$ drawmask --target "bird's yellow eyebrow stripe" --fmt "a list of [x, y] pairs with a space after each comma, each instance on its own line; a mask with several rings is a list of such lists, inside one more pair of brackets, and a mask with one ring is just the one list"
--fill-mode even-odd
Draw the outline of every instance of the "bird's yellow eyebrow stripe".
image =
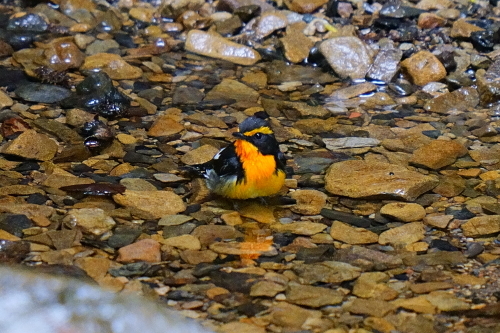
[[264, 126], [253, 130], [242, 133], [246, 136], [251, 136], [257, 133], [268, 134], [273, 134], [273, 132], [268, 126]]

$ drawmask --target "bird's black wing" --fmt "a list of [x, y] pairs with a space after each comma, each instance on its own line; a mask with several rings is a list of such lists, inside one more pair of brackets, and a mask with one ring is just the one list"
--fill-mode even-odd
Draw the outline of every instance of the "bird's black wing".
[[222, 149], [214, 158], [211, 162], [213, 168], [217, 175], [221, 177], [229, 175], [236, 175], [238, 180], [245, 178], [243, 168], [241, 162], [237, 156], [234, 144], [230, 144], [230, 145]]

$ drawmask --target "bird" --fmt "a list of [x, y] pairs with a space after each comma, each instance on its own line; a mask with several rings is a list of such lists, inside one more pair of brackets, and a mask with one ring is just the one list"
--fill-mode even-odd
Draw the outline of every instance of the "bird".
[[285, 182], [286, 174], [285, 170], [286, 160], [284, 154], [280, 151], [279, 146], [269, 122], [265, 119], [268, 115], [264, 112], [259, 112], [243, 120], [238, 127], [238, 131], [233, 133], [236, 140], [222, 149], [209, 161], [203, 164], [193, 165], [189, 167], [197, 175], [203, 177], [209, 190], [216, 194], [226, 198], [243, 200], [271, 196], [279, 192]]

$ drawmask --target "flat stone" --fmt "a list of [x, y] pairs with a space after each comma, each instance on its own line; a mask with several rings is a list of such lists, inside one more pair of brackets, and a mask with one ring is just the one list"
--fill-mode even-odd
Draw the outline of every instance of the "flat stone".
[[304, 14], [306, 13], [310, 13], [314, 11], [328, 2], [328, 0], [288, 0], [290, 1], [286, 1], [287, 7], [292, 11]]
[[68, 89], [54, 85], [38, 83], [27, 83], [21, 85], [15, 90], [15, 94], [26, 101], [32, 102], [52, 104], [53, 103], [59, 102], [71, 95], [71, 93]]
[[420, 296], [404, 299], [403, 298], [394, 300], [390, 303], [398, 307], [419, 313], [436, 314], [436, 307], [430, 303], [427, 299], [425, 295], [424, 296]]
[[341, 149], [357, 148], [366, 147], [372, 147], [376, 146], [380, 144], [380, 140], [373, 138], [349, 137], [344, 138], [324, 138], [323, 141], [326, 145], [326, 148], [333, 151]]
[[264, 206], [260, 204], [256, 203], [252, 203], [239, 208], [239, 212], [241, 216], [249, 218], [261, 223], [271, 224], [276, 222], [276, 219], [274, 215], [274, 208], [269, 206]]
[[314, 42], [306, 36], [303, 32], [306, 26], [306, 22], [297, 22], [287, 27], [287, 32], [284, 38], [279, 39], [283, 45], [285, 56], [290, 62], [294, 63], [298, 63], [309, 57], [310, 49], [314, 46]]
[[314, 284], [318, 282], [329, 283], [338, 283], [355, 279], [361, 274], [361, 269], [346, 263], [333, 261], [326, 261], [321, 263], [311, 264], [300, 264], [294, 265], [293, 269], [303, 282], [305, 284]]
[[184, 128], [184, 126], [170, 116], [168, 115], [164, 115], [158, 117], [151, 126], [147, 134], [154, 137], [169, 136], [181, 132]]
[[366, 229], [353, 227], [347, 224], [338, 221], [334, 221], [330, 229], [330, 234], [333, 239], [341, 241], [348, 244], [367, 244], [374, 243], [378, 242], [378, 235]]
[[0, 109], [4, 109], [3, 108], [12, 106], [14, 103], [11, 97], [6, 94], [5, 92], [1, 91], [0, 92]]
[[451, 92], [445, 93], [438, 96], [430, 100], [424, 105], [424, 109], [430, 112], [434, 112], [442, 114], [446, 114], [450, 111], [454, 110], [459, 111], [465, 111], [469, 109], [475, 108], [479, 103], [479, 94], [477, 90], [471, 87], [464, 87]]
[[123, 263], [129, 263], [142, 261], [149, 262], [160, 262], [161, 260], [160, 243], [152, 239], [144, 239], [123, 247], [118, 250], [118, 254], [117, 261]]
[[265, 296], [268, 297], [273, 297], [277, 294], [285, 290], [286, 289], [286, 285], [285, 285], [271, 281], [263, 280], [264, 281], [259, 281], [253, 285], [252, 285], [250, 293], [250, 296], [257, 297]]
[[460, 195], [466, 188], [466, 180], [461, 177], [457, 175], [450, 175], [446, 176], [440, 177], [440, 181], [439, 185], [435, 187], [432, 191], [444, 197], [454, 197]]
[[399, 294], [396, 290], [386, 285], [386, 283], [389, 279], [389, 275], [385, 273], [381, 272], [365, 272], [358, 278], [354, 284], [352, 292], [354, 296], [355, 295], [362, 298], [372, 298], [386, 301], [395, 299]]
[[461, 18], [453, 22], [452, 28], [450, 32], [450, 36], [453, 38], [470, 38], [472, 32], [481, 31], [485, 30], [473, 24], [467, 22], [465, 19]]
[[195, 228], [191, 234], [199, 239], [202, 245], [203, 246], [207, 246], [213, 243], [218, 239], [222, 239], [226, 240], [231, 239], [235, 239], [240, 237], [244, 237], [244, 234], [235, 229], [233, 226], [215, 225], [201, 225]]
[[132, 214], [140, 218], [149, 219], [158, 219], [166, 215], [170, 215], [182, 212], [186, 209], [186, 205], [178, 195], [169, 191], [133, 191], [127, 190], [122, 194], [117, 194], [113, 196], [115, 202], [130, 209]]
[[418, 149], [414, 152], [410, 161], [412, 164], [436, 170], [449, 165], [455, 162], [457, 158], [467, 154], [467, 149], [459, 143], [455, 141], [433, 140], [432, 142]]
[[465, 223], [461, 225], [463, 232], [466, 237], [476, 237], [486, 235], [494, 234], [500, 232], [500, 215], [487, 215], [481, 216], [474, 217]]
[[161, 226], [170, 226], [179, 225], [187, 222], [193, 219], [191, 216], [184, 215], [180, 214], [175, 214], [177, 215], [168, 215], [164, 216], [159, 220], [158, 225]]
[[231, 322], [222, 325], [218, 327], [218, 331], [221, 333], [232, 333], [236, 332], [241, 333], [266, 333], [266, 329], [263, 327], [255, 325], [250, 323], [240, 322]]
[[383, 245], [390, 244], [403, 244], [405, 245], [414, 243], [424, 238], [425, 229], [423, 223], [419, 222], [412, 222], [399, 227], [392, 228], [384, 232], [379, 235], [379, 243]]
[[88, 233], [93, 234], [98, 236], [103, 234], [111, 230], [116, 224], [114, 220], [103, 210], [99, 208], [83, 208], [81, 209], [73, 209], [69, 210], [67, 215], [64, 220], [65, 224], [72, 228], [77, 227], [81, 229], [83, 233]]
[[426, 176], [414, 171], [411, 171], [399, 165], [384, 163], [374, 163], [358, 160], [350, 160], [336, 163], [334, 163], [327, 171], [325, 178], [325, 187], [327, 191], [335, 195], [345, 196], [353, 198], [398, 198], [410, 201], [414, 200], [420, 195], [430, 190], [438, 184], [438, 180], [434, 177]]
[[163, 244], [178, 248], [184, 250], [200, 250], [201, 248], [201, 244], [198, 238], [194, 236], [190, 235], [182, 235], [180, 236], [179, 236], [167, 238], [162, 242]]
[[401, 67], [408, 72], [413, 81], [416, 85], [423, 86], [430, 82], [439, 81], [445, 78], [447, 73], [445, 68], [438, 58], [428, 51], [419, 51], [410, 57], [401, 62]]
[[111, 79], [116, 80], [133, 79], [137, 79], [141, 77], [143, 73], [141, 69], [137, 67], [130, 65], [124, 60], [122, 59], [120, 55], [109, 53], [100, 53], [86, 57], [84, 62], [80, 69], [82, 71], [90, 71], [101, 70], [107, 74]]
[[192, 165], [201, 164], [210, 161], [219, 151], [219, 149], [213, 146], [209, 145], [204, 145], [200, 147], [192, 150], [181, 157], [181, 162], [187, 165]]
[[307, 322], [315, 322], [319, 320], [322, 316], [321, 311], [312, 310], [308, 310], [298, 306], [284, 302], [280, 302], [276, 305], [271, 306], [269, 310], [270, 312], [271, 322], [275, 325], [279, 327], [283, 327], [287, 331], [292, 332], [302, 330], [302, 326]]
[[13, 140], [2, 146], [1, 152], [5, 154], [12, 155], [27, 159], [33, 159], [43, 161], [51, 160], [57, 152], [58, 146], [57, 142], [44, 134], [38, 133], [34, 130], [27, 130]]
[[470, 304], [464, 300], [458, 298], [452, 294], [444, 291], [435, 291], [425, 296], [427, 300], [439, 310], [442, 311], [455, 311], [466, 310], [470, 309]]
[[272, 224], [271, 227], [274, 230], [280, 232], [289, 232], [293, 234], [306, 235], [308, 236], [320, 233], [328, 227], [324, 224], [311, 222], [306, 220], [305, 222], [294, 222], [286, 224]]
[[259, 97], [259, 93], [253, 89], [243, 83], [230, 79], [223, 79], [221, 83], [212, 88], [205, 96], [205, 100], [214, 100], [226, 98], [230, 98], [239, 101], [256, 102]]
[[218, 254], [210, 250], [204, 250], [200, 251], [196, 250], [185, 250], [180, 253], [180, 257], [187, 263], [193, 265], [197, 265], [201, 263], [210, 263], [214, 261], [218, 256]]
[[335, 72], [341, 77], [344, 78], [359, 79], [364, 77], [368, 71], [371, 64], [374, 53], [372, 49], [357, 37], [334, 37], [322, 42], [319, 49]]
[[414, 203], [409, 203], [393, 202], [383, 206], [380, 210], [380, 214], [386, 217], [392, 218], [398, 221], [407, 222], [421, 221], [425, 217], [426, 213], [425, 209], [421, 205]]
[[343, 307], [345, 310], [355, 314], [369, 315], [375, 317], [383, 317], [387, 314], [392, 311], [396, 308], [392, 303], [381, 300], [373, 299], [364, 299], [356, 298], [349, 304]]
[[454, 265], [466, 263], [467, 259], [463, 253], [456, 251], [451, 252], [447, 251], [439, 251], [437, 252], [429, 253], [416, 256], [409, 256], [404, 258], [404, 264], [409, 266], [426, 265], [430, 266], [443, 265]]
[[299, 305], [316, 308], [328, 305], [333, 305], [341, 303], [343, 301], [344, 295], [342, 292], [328, 288], [304, 285], [299, 284], [295, 283], [289, 283], [286, 293], [286, 298], [288, 302]]
[[241, 256], [245, 258], [251, 258], [255, 259], [261, 256], [273, 256], [277, 255], [277, 251], [271, 244], [263, 242], [254, 242], [232, 243], [216, 242], [209, 245], [209, 249], [216, 253], [227, 255], [237, 255]]
[[321, 210], [326, 204], [327, 195], [321, 191], [315, 190], [297, 190], [291, 193], [290, 197], [296, 200], [298, 202], [291, 209], [293, 212], [304, 215], [315, 215], [319, 214]]
[[242, 65], [252, 65], [261, 59], [259, 53], [251, 48], [228, 40], [215, 33], [210, 33], [194, 29], [189, 31], [186, 39], [185, 50], [191, 52], [214, 58], [221, 59]]
[[424, 224], [434, 227], [441, 228], [443, 229], [447, 227], [449, 223], [453, 218], [453, 215], [427, 215], [423, 220]]
[[381, 49], [377, 54], [367, 74], [367, 77], [373, 80], [379, 80], [384, 82], [389, 83], [397, 72], [399, 67], [399, 64], [403, 54], [402, 50], [395, 48], [390, 48], [388, 49]]
[[438, 290], [450, 289], [453, 288], [453, 284], [449, 282], [441, 281], [435, 281], [437, 282], [433, 282], [419, 283], [410, 285], [410, 290], [415, 293], [420, 294], [426, 294], [433, 291]]
[[50, 206], [41, 205], [33, 204], [20, 204], [8, 203], [0, 204], [0, 212], [4, 212], [14, 214], [21, 214], [25, 215], [30, 219], [37, 216], [49, 217], [55, 212], [55, 208]]
[[256, 24], [253, 28], [258, 39], [261, 39], [271, 34], [277, 30], [285, 28], [288, 24], [288, 19], [284, 12], [275, 10], [271, 11], [267, 11], [262, 14]]

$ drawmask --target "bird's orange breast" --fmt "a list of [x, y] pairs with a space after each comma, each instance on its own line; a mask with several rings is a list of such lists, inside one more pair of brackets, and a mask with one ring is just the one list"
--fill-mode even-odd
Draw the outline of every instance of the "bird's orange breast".
[[244, 140], [237, 140], [235, 143], [236, 152], [242, 164], [244, 172], [244, 179], [240, 182], [232, 184], [228, 184], [224, 189], [223, 195], [229, 198], [238, 199], [246, 199], [272, 195], [277, 193], [283, 186], [285, 178], [285, 172], [276, 168], [276, 163], [274, 155], [262, 155], [254, 145]]

